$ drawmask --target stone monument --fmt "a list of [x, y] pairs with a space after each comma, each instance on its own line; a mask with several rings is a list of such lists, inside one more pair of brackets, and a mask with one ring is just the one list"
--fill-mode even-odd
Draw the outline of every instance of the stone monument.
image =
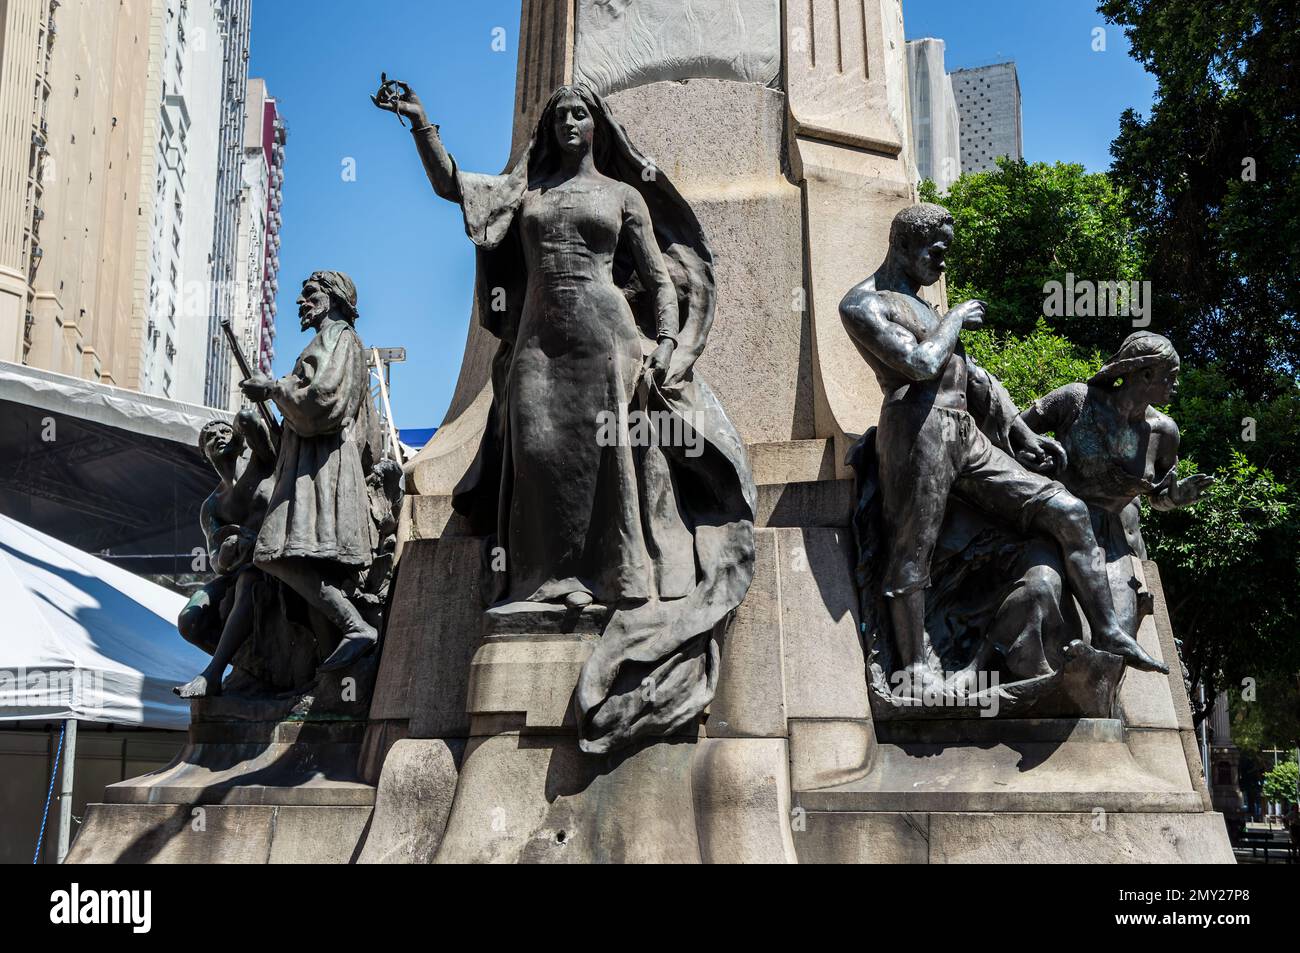
[[[1231, 861], [1225, 830], [1203, 787], [1183, 681], [1162, 672], [1176, 656], [1156, 572], [1127, 529], [1123, 494], [1188, 503], [1197, 489], [1164, 477], [1175, 433], [1156, 418], [1158, 462], [1121, 487], [1102, 478], [1081, 448], [1110, 412], [1137, 421], [1170, 365], [1156, 342], [1125, 343], [1106, 380], [1019, 412], [981, 369], [950, 357], [978, 305], [948, 309], [937, 273], [867, 291], [907, 294], [912, 351], [942, 328], [941, 369], [965, 376], [944, 385], [971, 421], [998, 422], [1005, 473], [1025, 485], [967, 512], [968, 526], [921, 521], [936, 538], [931, 575], [956, 589], [909, 576], [899, 612], [882, 603], [891, 537], [874, 440], [889, 417], [869, 338], [840, 314], [841, 299], [891, 256], [891, 223], [917, 200], [910, 146], [900, 0], [523, 0], [512, 152], [500, 176], [459, 170], [410, 87], [383, 77], [374, 104], [404, 118], [435, 193], [461, 204], [477, 256], [477, 293], [452, 406], [433, 440], [406, 466], [395, 579], [368, 716], [343, 788], [323, 769], [297, 793], [235, 784], [228, 798], [283, 804], [264, 819], [233, 811], [218, 838], [171, 833], [158, 859], [315, 857], [371, 863], [660, 861], [707, 862]], [[992, 605], [981, 624], [938, 631], [925, 609], [980, 585], [975, 575], [942, 575], [939, 546], [951, 537], [969, 543], [1018, 596]], [[86, 860], [133, 856], [103, 826], [86, 828], [74, 851]], [[246, 749], [291, 764], [302, 750], [287, 729]], [[345, 638], [327, 651], [362, 654], [367, 632], [338, 615]], [[911, 669], [921, 690], [896, 692], [890, 676]], [[1131, 613], [1113, 590], [1139, 582]], [[973, 425], [955, 415], [956, 433], [976, 442]], [[655, 421], [639, 443], [632, 414]], [[180, 821], [190, 809], [154, 791]]]
[[365, 353], [354, 326], [358, 317], [356, 288], [346, 275], [322, 270], [304, 281], [298, 307], [303, 329], [316, 332], [291, 373], [278, 380], [255, 374], [241, 384], [251, 402], [276, 406], [283, 419], [245, 409], [231, 422], [218, 418], [203, 428], [199, 442], [221, 481], [200, 511], [214, 577], [187, 603], [178, 621], [179, 635], [213, 655], [207, 668], [175, 691], [191, 704], [190, 741], [173, 763], [149, 775], [108, 786], [104, 804], [92, 804], [69, 858], [70, 862], [344, 862], [349, 860], [370, 816], [375, 791], [357, 773], [378, 659], [374, 649], [384, 625], [402, 494], [401, 466], [386, 453], [371, 396]]

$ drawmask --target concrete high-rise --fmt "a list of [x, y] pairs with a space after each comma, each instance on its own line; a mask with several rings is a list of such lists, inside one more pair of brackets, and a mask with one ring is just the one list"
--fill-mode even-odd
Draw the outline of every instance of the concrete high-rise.
[[204, 385], [204, 403], [213, 406], [227, 405], [231, 386], [232, 360], [220, 324], [222, 320], [234, 318], [237, 289], [238, 242], [241, 195], [243, 188], [244, 143], [251, 15], [251, 0], [222, 0], [221, 9], [224, 20], [222, 28], [223, 55], [220, 126], [216, 178], [216, 197], [211, 262], [211, 297]]
[[942, 39], [922, 38], [906, 43], [911, 115], [911, 130], [918, 177], [933, 181], [941, 192], [945, 192], [962, 171], [960, 147], [960, 121], [951, 78], [945, 71], [944, 61], [945, 43]]
[[[235, 289], [232, 310], [232, 325], [243, 353], [253, 368], [269, 374], [274, 353], [275, 323], [278, 280], [282, 192], [286, 126], [263, 80], [254, 77], [247, 82], [242, 172], [236, 245]], [[229, 351], [225, 348], [227, 390], [213, 404], [235, 410], [243, 404], [243, 397], [238, 385], [241, 377]]]
[[146, 122], [146, 164], [151, 165], [147, 186], [151, 198], [149, 215], [142, 215], [137, 240], [133, 317], [144, 325], [134, 386], [139, 390], [201, 404], [207, 351], [210, 304], [210, 262], [215, 208], [222, 56], [216, 0], [164, 0], [153, 7], [149, 88], [158, 92], [156, 112]]
[[112, 384], [134, 386], [131, 308], [136, 227], [142, 203], [141, 182], [145, 159], [143, 125], [153, 108], [146, 94], [150, 45], [150, 20], [156, 0], [131, 0], [107, 5], [90, 0], [0, 0], [3, 40], [0, 49], [0, 257], [0, 358]]
[[958, 70], [950, 73], [960, 119], [961, 169], [963, 173], [986, 171], [995, 168], [997, 158], [1007, 156], [1015, 160], [1023, 159], [1023, 143], [1020, 89], [1014, 61], [977, 68]]
[[226, 219], [239, 211], [221, 191], [223, 123], [232, 124], [237, 163], [229, 177], [241, 179], [243, 114], [227, 119], [226, 72], [238, 73], [237, 98], [242, 99], [247, 58], [249, 0], [0, 0], [0, 302], [0, 359], [197, 403], [204, 402], [212, 322], [217, 239], [227, 237], [233, 258], [233, 227]]

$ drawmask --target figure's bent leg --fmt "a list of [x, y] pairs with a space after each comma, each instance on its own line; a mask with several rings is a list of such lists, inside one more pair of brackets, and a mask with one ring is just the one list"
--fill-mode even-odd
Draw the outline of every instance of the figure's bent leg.
[[1025, 679], [1052, 674], [1052, 669], [1046, 658], [1044, 632], [1060, 627], [1060, 601], [1063, 595], [1062, 580], [1050, 566], [1036, 565], [1028, 569], [1000, 607], [987, 636], [988, 640], [1002, 651], [1007, 667], [1015, 677]]
[[1065, 569], [1073, 591], [1078, 598], [1092, 631], [1093, 647], [1121, 656], [1128, 665], [1146, 671], [1168, 674], [1168, 668], [1145, 652], [1133, 636], [1123, 631], [1118, 621], [1110, 588], [1104, 552], [1096, 542], [1086, 504], [1067, 493], [1058, 493], [1040, 508], [1034, 519], [1034, 525], [1053, 537], [1061, 547], [1065, 558]]
[[235, 584], [235, 591], [231, 609], [224, 623], [221, 636], [208, 666], [197, 676], [185, 685], [173, 689], [179, 696], [185, 698], [215, 696], [221, 694], [221, 683], [227, 665], [251, 633], [252, 621], [252, 590], [256, 570], [246, 569], [238, 574]]
[[259, 568], [281, 580], [341, 630], [342, 638], [335, 650], [318, 668], [322, 671], [329, 671], [346, 667], [364, 656], [378, 643], [378, 632], [370, 626], [340, 588], [325, 578], [317, 568], [307, 561], [286, 559], [257, 564]]

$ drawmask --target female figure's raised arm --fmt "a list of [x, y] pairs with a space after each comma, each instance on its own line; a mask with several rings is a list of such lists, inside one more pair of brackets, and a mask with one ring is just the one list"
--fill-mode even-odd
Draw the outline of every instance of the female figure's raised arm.
[[441, 142], [437, 126], [429, 123], [421, 101], [408, 84], [394, 80], [387, 80], [386, 74], [381, 74], [381, 85], [377, 93], [370, 97], [375, 106], [410, 120], [412, 124], [411, 131], [427, 175], [436, 194], [445, 199], [459, 203], [462, 199], [454, 161]]

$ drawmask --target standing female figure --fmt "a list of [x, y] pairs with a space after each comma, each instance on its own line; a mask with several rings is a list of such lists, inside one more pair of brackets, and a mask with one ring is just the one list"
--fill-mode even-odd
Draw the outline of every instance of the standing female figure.
[[692, 374], [713, 320], [713, 259], [697, 218], [665, 176], [637, 151], [598, 95], [583, 85], [559, 88], [547, 102], [528, 148], [510, 173], [493, 177], [459, 170], [409, 86], [385, 80], [372, 101], [413, 121], [413, 137], [435, 193], [463, 206], [467, 232], [478, 248], [477, 314], [501, 343], [493, 364], [493, 408], [477, 457], [454, 495], [455, 508], [478, 522], [507, 554], [494, 594], [500, 602], [561, 603], [575, 611], [595, 601], [612, 610], [601, 639], [583, 671], [576, 695], [584, 750], [607, 751], [642, 735], [671, 733], [693, 721], [713, 696], [719, 652], [714, 632], [743, 598], [752, 575], [754, 489], [742, 443], [710, 390]]

